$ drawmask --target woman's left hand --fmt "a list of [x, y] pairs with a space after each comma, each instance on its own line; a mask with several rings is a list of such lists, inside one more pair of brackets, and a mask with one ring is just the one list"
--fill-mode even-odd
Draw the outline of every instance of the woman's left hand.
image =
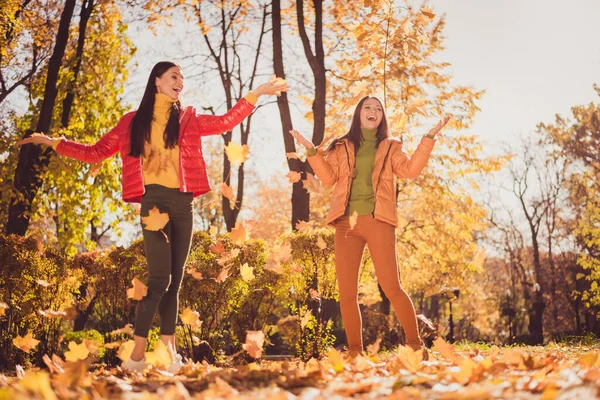
[[451, 116], [447, 115], [449, 116], [446, 116], [441, 120], [439, 122], [436, 126], [429, 131], [428, 135], [430, 136], [434, 136], [438, 134], [445, 126], [448, 122], [450, 120]]
[[276, 77], [274, 74], [268, 82], [263, 84], [259, 86], [252, 91], [258, 96], [265, 95], [271, 95], [275, 94], [278, 96], [283, 92], [287, 92], [289, 89], [289, 87], [284, 79]]

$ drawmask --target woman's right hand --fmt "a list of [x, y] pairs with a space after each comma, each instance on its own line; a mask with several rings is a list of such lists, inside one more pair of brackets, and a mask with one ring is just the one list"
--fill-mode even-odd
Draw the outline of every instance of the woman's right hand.
[[35, 132], [28, 137], [23, 139], [17, 142], [17, 146], [21, 146], [25, 144], [41, 144], [47, 146], [51, 146], [52, 144], [52, 139], [48, 136], [44, 134]]
[[314, 146], [312, 142], [306, 138], [296, 130], [293, 129], [288, 132], [294, 137], [296, 141], [307, 149], [311, 149], [315, 147]]

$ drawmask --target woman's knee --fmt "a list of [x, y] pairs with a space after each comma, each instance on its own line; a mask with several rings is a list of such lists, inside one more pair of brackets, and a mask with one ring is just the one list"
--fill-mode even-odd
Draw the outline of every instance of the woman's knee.
[[162, 297], [166, 293], [169, 288], [171, 284], [171, 276], [161, 277], [149, 278], [147, 282], [148, 290], [148, 295], [151, 296]]

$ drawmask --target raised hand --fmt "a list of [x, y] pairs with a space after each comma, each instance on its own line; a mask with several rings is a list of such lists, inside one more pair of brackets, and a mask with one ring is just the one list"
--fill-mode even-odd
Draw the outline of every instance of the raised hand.
[[52, 146], [52, 139], [48, 136], [44, 134], [35, 132], [28, 137], [20, 140], [17, 143], [18, 146], [21, 146], [25, 144], [40, 144], [48, 146]]
[[307, 149], [311, 149], [315, 147], [314, 146], [312, 142], [306, 138], [296, 130], [291, 129], [289, 132], [294, 138], [296, 141]]
[[259, 86], [252, 91], [258, 96], [265, 95], [271, 95], [275, 94], [278, 96], [283, 92], [287, 92], [289, 89], [289, 87], [284, 79], [276, 77], [274, 74], [268, 82], [263, 84]]
[[428, 135], [433, 136], [437, 135], [445, 126], [448, 122], [450, 120], [451, 116], [446, 116], [441, 120], [440, 120], [438, 124], [433, 128], [429, 131]]

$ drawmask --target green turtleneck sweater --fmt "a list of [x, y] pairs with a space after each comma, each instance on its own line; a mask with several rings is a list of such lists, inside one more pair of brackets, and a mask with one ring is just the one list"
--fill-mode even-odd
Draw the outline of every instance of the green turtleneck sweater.
[[363, 142], [356, 153], [355, 160], [355, 176], [352, 182], [349, 204], [346, 210], [346, 215], [351, 215], [356, 211], [359, 216], [371, 214], [374, 210], [374, 192], [372, 180], [372, 175], [374, 167], [377, 137], [376, 139], [377, 129], [368, 129], [362, 128]]

